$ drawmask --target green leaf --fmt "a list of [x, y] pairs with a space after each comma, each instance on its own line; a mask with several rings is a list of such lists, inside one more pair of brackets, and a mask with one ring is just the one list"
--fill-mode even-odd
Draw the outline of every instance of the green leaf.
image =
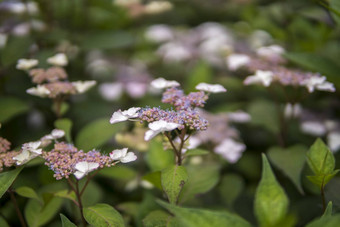
[[330, 174], [323, 174], [311, 176], [307, 176], [307, 177], [309, 180], [320, 188], [325, 186], [331, 179], [335, 177], [335, 176], [339, 171], [340, 170], [336, 170], [334, 171]]
[[137, 175], [136, 171], [133, 169], [129, 167], [121, 165], [117, 165], [109, 168], [105, 168], [101, 170], [98, 174], [99, 175], [111, 178], [117, 180], [121, 180], [128, 181], [134, 179]]
[[277, 110], [274, 103], [264, 100], [253, 100], [248, 107], [248, 111], [247, 111], [251, 116], [251, 124], [252, 124], [263, 127], [270, 131], [274, 133], [278, 133], [279, 131], [279, 122], [277, 116], [278, 116], [277, 111]]
[[149, 191], [144, 191], [143, 195], [143, 199], [141, 203], [139, 203], [138, 209], [136, 215], [136, 225], [137, 227], [141, 227], [142, 226], [142, 222], [143, 220], [151, 211], [159, 209], [160, 207], [155, 201], [156, 199], [154, 195]]
[[62, 214], [60, 214], [60, 216], [62, 223], [62, 227], [76, 227], [76, 225], [70, 221], [67, 217]]
[[321, 227], [319, 226], [326, 227], [338, 227], [340, 222], [340, 214], [339, 214], [332, 216], [322, 217], [309, 223], [305, 226], [308, 227]]
[[146, 161], [152, 172], [153, 171], [159, 171], [171, 166], [175, 163], [175, 159], [174, 154], [172, 150], [165, 150], [163, 149], [163, 145], [160, 139], [156, 138], [150, 141], [150, 143], [149, 150], [146, 155]]
[[320, 138], [318, 138], [311, 147], [307, 154], [307, 162], [312, 171], [317, 175], [328, 175], [333, 173], [335, 165], [335, 160], [333, 154]]
[[96, 148], [103, 145], [104, 144], [110, 139], [120, 130], [122, 126], [121, 124], [117, 124], [113, 125], [109, 123], [109, 119], [103, 118], [102, 119], [98, 119], [88, 124], [84, 127], [81, 130], [78, 134], [76, 138], [76, 147], [81, 148], [79, 149], [90, 150]]
[[172, 213], [173, 213], [179, 222], [181, 227], [197, 227], [224, 226], [243, 227], [247, 227], [251, 226], [249, 223], [237, 215], [226, 212], [218, 211], [212, 211], [203, 209], [185, 208], [180, 207], [170, 204], [164, 202], [159, 200], [158, 203], [164, 207]]
[[71, 143], [72, 141], [71, 136], [71, 132], [72, 126], [73, 124], [71, 120], [67, 118], [61, 118], [63, 119], [59, 119], [54, 122], [54, 126], [59, 129], [63, 130], [65, 133], [65, 137], [68, 143]]
[[199, 166], [193, 165], [191, 166], [186, 166], [187, 171], [188, 175], [188, 180], [186, 184], [184, 186], [180, 195], [180, 197], [179, 201], [182, 202], [187, 201], [191, 199], [196, 195], [205, 193], [212, 189], [218, 182], [219, 180], [219, 168], [221, 168], [217, 165], [211, 165]]
[[45, 204], [44, 205], [35, 199], [30, 199], [27, 204], [24, 211], [25, 217], [29, 226], [32, 227], [44, 226], [51, 220], [52, 220], [59, 210], [61, 208], [63, 200], [61, 198], [53, 197]]
[[40, 201], [40, 199], [36, 192], [31, 188], [29, 187], [24, 186], [16, 189], [15, 188], [16, 193], [23, 197], [36, 199]]
[[330, 59], [323, 57], [318, 54], [310, 53], [287, 53], [283, 55], [289, 60], [309, 70], [316, 71], [314, 72], [319, 72], [327, 76], [328, 80], [336, 84], [339, 84], [340, 80], [339, 74], [340, 68], [335, 62]]
[[201, 149], [191, 149], [185, 152], [185, 157], [192, 156], [206, 155], [210, 153], [209, 151]]
[[21, 114], [29, 110], [29, 106], [24, 102], [19, 99], [12, 97], [1, 97], [0, 102], [0, 122], [5, 122], [9, 120], [17, 115]]
[[337, 0], [331, 0], [329, 1], [329, 5], [330, 7], [332, 12], [331, 12], [334, 19], [337, 23], [339, 26], [340, 24], [340, 2]]
[[221, 196], [224, 200], [230, 209], [232, 207], [234, 202], [242, 192], [244, 188], [245, 184], [243, 178], [236, 174], [227, 174], [222, 177], [221, 182], [218, 188], [219, 191]]
[[0, 226], [3, 227], [10, 227], [6, 221], [3, 217], [0, 217]]
[[273, 164], [289, 178], [295, 185], [299, 191], [303, 194], [303, 190], [301, 184], [301, 172], [304, 166], [305, 162], [305, 157], [307, 149], [305, 146], [301, 145], [296, 145], [288, 148], [274, 147], [273, 147], [268, 151], [268, 155]]
[[184, 166], [180, 166], [174, 165], [174, 166], [164, 169], [161, 173], [161, 181], [164, 192], [166, 193], [169, 200], [171, 204], [177, 204], [179, 196], [180, 193], [188, 179], [187, 171], [186, 170]]
[[322, 218], [327, 217], [333, 216], [332, 215], [332, 208], [333, 206], [332, 201], [330, 201], [327, 206], [325, 212], [324, 210], [324, 215], [323, 213]]
[[76, 199], [76, 195], [74, 191], [71, 191], [67, 189], [66, 190], [62, 190], [55, 193], [54, 192], [54, 196], [62, 198], [65, 198], [73, 201], [77, 201]]
[[146, 227], [170, 227], [171, 225], [171, 220], [174, 219], [171, 215], [161, 210], [156, 210], [151, 212], [150, 212], [148, 216], [146, 216], [143, 220], [143, 226]]
[[12, 184], [20, 172], [23, 168], [23, 166], [19, 167], [14, 170], [8, 171], [1, 173], [0, 174], [0, 199]]
[[122, 217], [119, 212], [114, 209], [114, 208], [107, 204], [97, 204], [94, 206], [88, 207], [83, 209], [85, 220], [90, 224], [97, 227], [109, 227], [107, 226], [114, 227], [120, 227], [125, 226], [124, 221]]
[[260, 226], [277, 226], [286, 216], [289, 202], [288, 198], [283, 189], [279, 184], [276, 179], [273, 173], [266, 156], [262, 153], [262, 164], [263, 162], [262, 175], [261, 180], [257, 188], [255, 196], [255, 214], [257, 218], [258, 222]]
[[16, 63], [19, 59], [24, 57], [28, 52], [30, 47], [32, 43], [32, 40], [27, 36], [23, 37], [19, 37], [11, 36], [6, 45], [4, 49], [2, 49], [0, 53], [1, 55], [1, 61], [2, 65], [6, 67]]
[[154, 185], [156, 187], [161, 190], [163, 190], [163, 188], [161, 182], [161, 171], [154, 171], [156, 172], [152, 172], [147, 174], [142, 177], [142, 179], [147, 181]]
[[85, 50], [98, 49], [114, 49], [127, 47], [131, 45], [135, 42], [134, 37], [133, 35], [127, 32], [119, 31], [108, 31], [98, 32], [98, 31], [94, 33], [90, 33], [84, 36], [84, 38], [81, 44], [80, 43], [81, 47]]

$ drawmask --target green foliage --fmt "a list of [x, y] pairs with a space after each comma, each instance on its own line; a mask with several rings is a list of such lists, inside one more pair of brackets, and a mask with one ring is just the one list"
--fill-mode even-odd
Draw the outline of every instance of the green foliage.
[[188, 180], [186, 184], [184, 186], [180, 195], [179, 202], [182, 203], [191, 199], [196, 195], [205, 193], [212, 189], [218, 182], [219, 180], [219, 166], [215, 165], [207, 165], [203, 166], [199, 165], [195, 166], [191, 165], [186, 167], [188, 175]]
[[173, 165], [175, 163], [175, 159], [174, 154], [172, 150], [165, 150], [164, 151], [162, 142], [156, 138], [150, 141], [149, 151], [147, 153], [145, 158], [148, 165], [152, 172], [153, 171], [157, 171], [162, 170]]
[[333, 216], [322, 217], [316, 220], [309, 223], [306, 227], [321, 227], [319, 226], [326, 227], [338, 227], [340, 222], [340, 215], [338, 214]]
[[258, 222], [260, 226], [278, 226], [283, 221], [287, 214], [289, 202], [288, 198], [283, 189], [277, 181], [274, 175], [267, 159], [263, 153], [262, 158], [263, 165], [262, 172], [262, 177], [260, 182], [257, 188], [255, 196], [255, 212]]
[[335, 166], [335, 161], [334, 157], [332, 153], [329, 149], [323, 142], [320, 138], [318, 138], [311, 147], [307, 154], [307, 162], [311, 170], [312, 170], [315, 175], [313, 176], [308, 176], [308, 179], [313, 183], [320, 187], [324, 187], [337, 173], [340, 170], [334, 170]]
[[340, 24], [340, 2], [337, 0], [330, 0], [329, 3], [332, 13], [332, 15], [335, 21], [336, 21], [339, 27]]
[[85, 218], [88, 223], [94, 226], [101, 227], [105, 227], [109, 226], [114, 227], [121, 227], [125, 226], [124, 221], [122, 217], [119, 212], [114, 209], [114, 208], [107, 204], [97, 204], [94, 206], [88, 207], [83, 209], [84, 215]]
[[171, 204], [177, 204], [180, 193], [183, 188], [183, 187], [188, 180], [188, 175], [185, 167], [183, 166], [174, 165], [174, 166], [166, 168], [167, 169], [162, 170], [161, 175], [161, 181], [164, 192], [166, 193], [169, 200]]
[[196, 89], [195, 90], [196, 85], [203, 81], [207, 83], [210, 83], [212, 78], [212, 72], [211, 68], [206, 62], [200, 61], [194, 67], [187, 78], [187, 91], [195, 91]]
[[135, 170], [127, 166], [119, 165], [109, 168], [105, 168], [98, 173], [98, 175], [103, 176], [117, 180], [129, 181], [135, 178], [137, 174]]
[[192, 156], [199, 156], [209, 154], [209, 151], [201, 149], [191, 149], [187, 151], [186, 150], [185, 157]]
[[27, 103], [17, 98], [13, 97], [1, 97], [0, 102], [0, 122], [3, 123], [9, 120], [17, 115], [21, 114], [29, 110], [29, 107]]
[[64, 119], [59, 119], [54, 122], [54, 126], [59, 129], [63, 130], [65, 133], [65, 137], [68, 143], [70, 143], [72, 142], [71, 133], [72, 126], [73, 124], [71, 120], [67, 118], [62, 118]]
[[100, 32], [90, 33], [85, 36], [80, 45], [85, 50], [98, 49], [116, 49], [130, 46], [134, 43], [134, 39], [133, 35], [127, 32], [123, 31], [102, 31], [104, 32]]
[[12, 184], [17, 177], [20, 172], [24, 168], [22, 167], [17, 168], [17, 169], [1, 173], [0, 174], [0, 199]]
[[151, 212], [150, 213], [148, 216], [143, 219], [143, 223], [144, 227], [170, 227], [175, 226], [174, 223], [174, 218], [169, 214], [164, 211], [160, 210], [156, 210]]
[[31, 199], [28, 201], [24, 211], [25, 217], [27, 221], [29, 227], [34, 227], [45, 226], [57, 213], [61, 207], [62, 205], [63, 199], [57, 197], [53, 197], [48, 200], [43, 203], [42, 203], [35, 199]]
[[222, 177], [220, 184], [218, 188], [221, 196], [222, 197], [224, 202], [228, 205], [229, 208], [233, 208], [232, 207], [235, 201], [242, 192], [245, 186], [245, 183], [242, 177], [236, 174], [227, 174]]
[[324, 217], [328, 217], [332, 216], [333, 205], [332, 201], [330, 201], [327, 206], [325, 212], [324, 210], [324, 214], [322, 215], [323, 219]]
[[76, 146], [81, 149], [84, 149], [85, 151], [100, 147], [104, 144], [110, 139], [121, 129], [121, 125], [117, 124], [113, 125], [109, 124], [109, 119], [105, 118], [101, 118], [103, 119], [98, 119], [88, 124], [84, 127], [81, 130], [78, 134], [75, 141]]
[[41, 200], [37, 194], [32, 188], [25, 186], [21, 187], [20, 187], [16, 189], [15, 190], [18, 195], [28, 198], [36, 199], [40, 201]]
[[147, 174], [142, 177], [142, 179], [147, 181], [154, 185], [156, 187], [161, 190], [163, 190], [162, 184], [161, 181], [161, 171], [154, 171], [156, 172], [152, 172]]
[[29, 50], [29, 48], [32, 44], [33, 43], [32, 39], [26, 37], [22, 37], [18, 36], [20, 37], [12, 37], [8, 42], [4, 49], [2, 49], [0, 53], [1, 57], [1, 65], [4, 67], [8, 67], [13, 64], [17, 62], [18, 59], [23, 58]]
[[62, 214], [60, 214], [60, 216], [62, 223], [62, 227], [76, 227], [76, 225], [70, 221], [67, 217]]
[[268, 154], [269, 157], [273, 164], [283, 172], [290, 179], [291, 179], [299, 191], [300, 193], [304, 193], [301, 185], [301, 172], [304, 166], [305, 161], [305, 157], [307, 149], [305, 146], [301, 145], [297, 145], [287, 148], [273, 147], [269, 149]]
[[6, 221], [3, 217], [0, 217], [0, 226], [3, 227], [10, 227]]
[[212, 211], [203, 209], [185, 208], [180, 207], [169, 204], [162, 201], [158, 201], [158, 203], [174, 214], [176, 218], [180, 224], [180, 226], [187, 227], [199, 227], [220, 226], [224, 226], [247, 227], [252, 226], [246, 221], [237, 215], [226, 212], [220, 211]]

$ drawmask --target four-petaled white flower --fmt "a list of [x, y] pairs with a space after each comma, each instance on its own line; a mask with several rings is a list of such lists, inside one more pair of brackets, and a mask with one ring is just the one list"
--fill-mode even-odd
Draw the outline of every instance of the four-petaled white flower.
[[77, 91], [77, 93], [81, 93], [80, 94], [85, 92], [91, 88], [96, 85], [97, 82], [93, 80], [89, 81], [80, 81], [72, 82], [72, 84], [75, 88]]
[[314, 92], [315, 89], [318, 90], [333, 92], [335, 91], [335, 89], [334, 84], [331, 83], [326, 81], [326, 77], [324, 76], [321, 77], [317, 76], [313, 76], [301, 82], [301, 85], [305, 85], [310, 93]]
[[34, 67], [39, 63], [37, 59], [19, 59], [17, 63], [16, 68], [22, 70], [28, 70]]
[[227, 57], [227, 63], [229, 70], [234, 71], [248, 64], [251, 60], [249, 56], [242, 54], [233, 54]]
[[199, 83], [195, 88], [198, 90], [199, 90], [211, 93], [219, 93], [228, 91], [222, 86], [223, 85], [217, 84], [200, 83]]
[[68, 60], [67, 56], [63, 53], [59, 53], [47, 59], [47, 61], [48, 63], [56, 66], [60, 66], [62, 67], [67, 65], [68, 64]]
[[55, 130], [52, 130], [51, 134], [44, 136], [45, 139], [48, 139], [53, 140], [61, 138], [65, 136], [65, 132], [63, 130], [57, 129], [53, 129]]
[[221, 142], [221, 144], [216, 147], [215, 147], [214, 151], [220, 155], [231, 163], [236, 163], [242, 155], [243, 151], [244, 152], [246, 148], [245, 144], [239, 143], [230, 138], [227, 138]]
[[180, 124], [169, 122], [167, 122], [163, 120], [158, 120], [160, 121], [155, 121], [149, 124], [148, 126], [150, 129], [145, 134], [144, 139], [147, 141], [151, 139], [157, 135], [158, 134], [165, 131], [171, 131], [179, 127], [180, 125]]
[[37, 85], [37, 87], [33, 87], [26, 90], [26, 91], [28, 94], [37, 96], [42, 97], [46, 97], [51, 93], [50, 90], [49, 90], [43, 85]]
[[94, 162], [90, 162], [82, 161], [84, 162], [80, 162], [75, 165], [76, 172], [73, 173], [74, 175], [78, 180], [82, 178], [90, 172], [97, 169], [99, 167], [99, 163]]
[[245, 86], [246, 85], [253, 84], [261, 84], [265, 86], [266, 87], [270, 86], [271, 83], [273, 79], [274, 73], [270, 71], [267, 71], [257, 70], [255, 74], [255, 75], [248, 76], [244, 81]]
[[119, 110], [113, 113], [112, 118], [111, 116], [110, 122], [111, 124], [115, 124], [116, 123], [125, 121], [129, 119], [138, 117], [138, 111], [142, 108], [136, 107], [132, 107], [127, 110], [123, 111]]
[[113, 150], [110, 154], [110, 158], [113, 160], [117, 160], [123, 163], [126, 163], [134, 161], [138, 158], [137, 157], [133, 152], [127, 152], [128, 150], [128, 148], [122, 148], [124, 149], [119, 149]]
[[172, 87], [176, 87], [181, 85], [176, 81], [172, 80], [173, 81], [166, 80], [163, 78], [158, 78], [156, 79], [151, 82], [151, 86], [154, 88], [158, 89], [162, 89]]
[[41, 141], [34, 141], [36, 142], [31, 142], [23, 144], [22, 147], [22, 152], [18, 155], [14, 157], [13, 156], [13, 160], [16, 160], [16, 164], [19, 165], [25, 164], [26, 163], [36, 157], [43, 153], [41, 148], [39, 148], [41, 145]]

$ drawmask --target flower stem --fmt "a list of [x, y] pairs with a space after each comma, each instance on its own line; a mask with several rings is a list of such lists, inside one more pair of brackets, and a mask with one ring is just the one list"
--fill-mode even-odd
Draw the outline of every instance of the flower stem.
[[74, 203], [78, 206], [80, 213], [82, 221], [82, 225], [85, 227], [87, 226], [87, 223], [84, 217], [83, 212], [83, 207], [81, 199], [81, 195], [79, 191], [79, 182], [77, 179], [75, 184], [76, 186], [75, 188], [73, 184], [73, 182], [69, 179], [71, 178], [67, 178], [67, 181], [71, 188], [75, 193], [77, 198], [77, 203]]
[[10, 195], [10, 197], [13, 203], [17, 214], [22, 227], [26, 227], [27, 226], [23, 216], [20, 210], [16, 199], [12, 188], [11, 187], [7, 190]]

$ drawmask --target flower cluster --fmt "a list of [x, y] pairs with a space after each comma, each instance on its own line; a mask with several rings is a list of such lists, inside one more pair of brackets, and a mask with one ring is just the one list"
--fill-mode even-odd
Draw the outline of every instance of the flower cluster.
[[16, 156], [21, 152], [15, 151], [9, 151], [10, 149], [11, 144], [9, 141], [4, 138], [0, 137], [0, 172], [2, 172], [4, 167], [10, 167], [14, 165], [16, 161], [12, 158]]
[[66, 96], [71, 95], [83, 93], [85, 92], [96, 84], [96, 81], [83, 81], [71, 82], [67, 81], [68, 77], [67, 73], [62, 67], [68, 65], [68, 60], [65, 54], [60, 53], [47, 59], [47, 62], [53, 66], [47, 69], [37, 68], [31, 69], [39, 64], [38, 60], [34, 59], [19, 59], [17, 65], [17, 69], [23, 70], [27, 71], [31, 78], [33, 83], [38, 85], [35, 87], [29, 88], [26, 92], [29, 94], [41, 97], [46, 97], [54, 99], [58, 97]]
[[79, 150], [71, 144], [62, 143], [55, 143], [54, 147], [51, 151], [42, 153], [42, 156], [45, 160], [45, 164], [54, 172], [54, 177], [58, 180], [65, 178], [69, 178], [73, 174], [78, 180], [93, 170], [108, 167], [114, 166], [119, 161], [123, 163], [134, 161], [137, 158], [132, 151], [127, 153], [127, 148], [120, 150], [114, 150], [109, 156], [103, 155], [97, 150], [93, 150], [88, 152], [84, 152], [83, 150]]
[[201, 83], [195, 88], [202, 91], [196, 92], [192, 92], [187, 95], [178, 87], [179, 83], [175, 81], [168, 81], [162, 78], [159, 78], [151, 82], [151, 86], [160, 89], [166, 88], [165, 92], [163, 93], [162, 102], [170, 104], [174, 106], [174, 110], [164, 110], [158, 107], [136, 108], [134, 107], [124, 111], [119, 110], [114, 112], [110, 120], [111, 124], [124, 121], [131, 119], [138, 119], [149, 123], [149, 129], [144, 135], [145, 140], [149, 140], [161, 132], [171, 131], [176, 129], [188, 131], [195, 131], [206, 130], [208, 126], [208, 121], [203, 118], [197, 108], [198, 107], [203, 107], [208, 98], [208, 94], [212, 92], [213, 93], [225, 92], [226, 90], [223, 86], [215, 84], [216, 85]]

